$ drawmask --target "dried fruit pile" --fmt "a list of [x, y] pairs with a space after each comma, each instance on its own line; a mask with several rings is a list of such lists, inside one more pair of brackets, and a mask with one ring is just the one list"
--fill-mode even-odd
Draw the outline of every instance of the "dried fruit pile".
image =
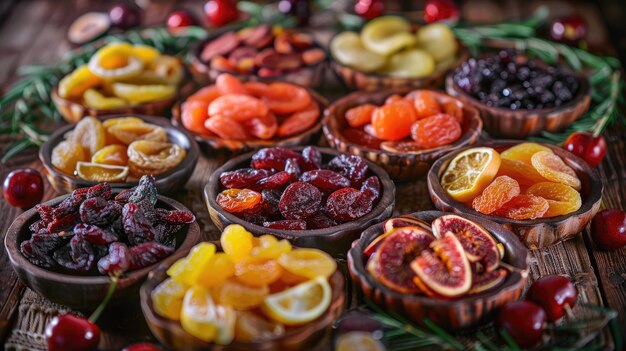
[[379, 178], [374, 175], [368, 176], [369, 168], [365, 160], [355, 155], [338, 155], [322, 169], [322, 155], [316, 147], [308, 146], [300, 154], [292, 150], [280, 148], [268, 148], [260, 150], [252, 156], [251, 167], [222, 173], [220, 177], [221, 184], [226, 188], [216, 198], [217, 203], [225, 210], [249, 222], [270, 228], [289, 230], [302, 230], [327, 228], [357, 219], [369, 213], [380, 199], [382, 190]]
[[451, 144], [461, 137], [464, 116], [463, 105], [459, 100], [453, 99], [441, 101], [432, 93], [427, 90], [415, 90], [403, 97], [399, 95], [390, 95], [382, 106], [376, 106], [372, 104], [362, 104], [348, 110], [345, 115], [346, 121], [350, 128], [343, 129], [342, 133], [346, 139], [357, 144], [376, 149], [380, 149], [391, 152], [407, 152], [431, 149]]
[[272, 27], [265, 24], [255, 27], [242, 29], [237, 32], [229, 31], [210, 41], [204, 46], [200, 54], [202, 61], [209, 63], [213, 69], [223, 72], [243, 74], [253, 74], [263, 77], [274, 77], [298, 70], [303, 67], [315, 65], [325, 60], [326, 56], [324, 50], [317, 46], [311, 34], [284, 30], [280, 27]]
[[333, 57], [342, 64], [363, 72], [369, 72], [404, 78], [419, 78], [428, 76], [437, 71], [447, 70], [454, 62], [457, 56], [458, 46], [455, 35], [447, 25], [439, 23], [425, 25], [414, 31], [409, 21], [402, 17], [394, 16], [381, 16], [367, 23], [360, 33], [349, 31], [341, 33], [332, 40], [330, 47]]
[[579, 209], [582, 203], [580, 192], [581, 182], [574, 170], [549, 148], [535, 143], [520, 143], [499, 153], [494, 149], [486, 147], [472, 148], [462, 152], [453, 159], [441, 178], [441, 184], [451, 197], [482, 213], [519, 220], [552, 217], [568, 214]]
[[31, 263], [41, 267], [76, 274], [117, 274], [142, 268], [151, 265], [174, 252], [176, 243], [175, 235], [183, 229], [184, 225], [196, 221], [191, 211], [171, 210], [155, 207], [157, 202], [157, 193], [153, 176], [143, 176], [137, 187], [123, 191], [114, 198], [109, 183], [101, 183], [92, 187], [75, 190], [55, 207], [37, 204], [36, 209], [40, 216], [39, 220], [30, 225], [31, 239], [21, 242], [20, 251]]
[[184, 75], [183, 67], [179, 59], [172, 56], [163, 55], [157, 50], [151, 47], [143, 45], [133, 45], [123, 42], [115, 42], [106, 45], [100, 49], [92, 56], [87, 65], [80, 66], [63, 78], [59, 83], [58, 92], [60, 97], [69, 99], [83, 103], [90, 108], [102, 110], [119, 108], [173, 98]]
[[378, 282], [391, 289], [400, 293], [419, 294], [441, 298], [455, 298], [470, 294], [474, 294], [493, 289], [500, 285], [508, 275], [508, 271], [500, 266], [500, 261], [504, 254], [503, 246], [497, 242], [483, 227], [467, 219], [454, 215], [446, 215], [438, 218], [430, 224], [413, 216], [403, 216], [387, 220], [384, 224], [385, 233], [376, 238], [364, 251], [364, 256], [368, 257], [367, 270]]
[[337, 270], [336, 262], [322, 250], [293, 248], [288, 241], [276, 239], [273, 235], [263, 235], [257, 238], [240, 225], [230, 225], [224, 229], [220, 241], [223, 252], [216, 252], [216, 246], [211, 243], [202, 243], [195, 246], [187, 256], [174, 263], [167, 271], [169, 277], [154, 289], [151, 294], [154, 309], [159, 315], [174, 320], [180, 321], [182, 328], [190, 334], [202, 340], [219, 344], [228, 344], [233, 341], [257, 341], [286, 334], [291, 327], [307, 324], [322, 315], [331, 304], [332, 291], [328, 278]]
[[320, 113], [318, 104], [306, 89], [289, 83], [277, 82], [267, 84], [258, 82], [242, 82], [237, 78], [229, 74], [224, 73], [218, 77], [215, 84], [203, 88], [189, 97], [181, 106], [181, 117], [183, 125], [189, 130], [200, 135], [211, 136], [216, 136], [223, 139], [244, 140], [283, 138], [289, 137], [305, 131], [313, 126], [318, 120]]
[[141, 119], [136, 117], [126, 117], [109, 119], [102, 122], [96, 118], [88, 116], [78, 122], [72, 131], [65, 135], [65, 140], [59, 143], [52, 151], [51, 161], [53, 166], [67, 175], [75, 175], [85, 180], [99, 182], [124, 182], [129, 174], [138, 178], [144, 175], [157, 175], [168, 171], [179, 165], [186, 158], [186, 150], [179, 145], [170, 142], [165, 129], [159, 126], [145, 122]]

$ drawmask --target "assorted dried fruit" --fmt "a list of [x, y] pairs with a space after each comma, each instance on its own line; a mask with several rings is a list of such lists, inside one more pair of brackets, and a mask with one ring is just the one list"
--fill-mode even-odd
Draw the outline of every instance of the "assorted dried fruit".
[[169, 210], [156, 206], [157, 202], [155, 180], [150, 176], [143, 176], [137, 187], [126, 190], [114, 198], [110, 185], [104, 182], [89, 188], [82, 188], [75, 190], [56, 206], [36, 205], [36, 209], [39, 214], [40, 219], [30, 225], [31, 238], [20, 243], [20, 251], [30, 262], [41, 267], [58, 271], [84, 275], [102, 274], [116, 275], [148, 266], [170, 255], [175, 250], [177, 234], [183, 230], [184, 226], [195, 221], [194, 214], [184, 210]]
[[215, 84], [203, 88], [192, 95], [181, 105], [181, 120], [185, 128], [197, 134], [225, 139], [244, 140], [268, 140], [276, 138], [287, 138], [302, 133], [315, 125], [321, 114], [318, 104], [306, 89], [289, 83], [277, 82], [270, 83], [250, 82], [244, 83], [234, 76], [223, 72], [217, 79]]
[[379, 178], [371, 173], [365, 160], [355, 155], [340, 155], [334, 158], [323, 168], [321, 152], [313, 146], [308, 146], [300, 154], [290, 149], [276, 148], [266, 148], [255, 153], [251, 160], [251, 167], [225, 172], [220, 175], [220, 182], [225, 189], [217, 195], [216, 202], [225, 210], [249, 222], [274, 229], [293, 230], [320, 229], [334, 226], [360, 218], [371, 212], [381, 196], [382, 188]]
[[75, 175], [82, 179], [97, 182], [122, 182], [126, 180], [129, 174], [136, 178], [146, 175], [158, 175], [173, 169], [181, 163], [186, 157], [186, 149], [174, 143], [169, 142], [166, 130], [160, 126], [145, 122], [141, 119], [136, 117], [121, 117], [108, 119], [103, 122], [94, 117], [88, 117], [84, 118], [76, 124], [73, 130], [65, 135], [65, 139], [52, 149], [51, 164], [60, 171], [68, 175]]
[[348, 126], [342, 132], [343, 136], [350, 141], [369, 148], [380, 149], [391, 152], [418, 152], [451, 144], [458, 140], [461, 136], [464, 117], [463, 104], [458, 100], [451, 98], [443, 100], [433, 92], [426, 90], [415, 90], [405, 96], [393, 95], [387, 98], [383, 106], [377, 106], [370, 104], [364, 104], [353, 107], [346, 111], [345, 118]]
[[421, 294], [438, 298], [456, 298], [497, 288], [508, 277], [508, 270], [500, 267], [501, 259], [504, 255], [500, 253], [499, 245], [490, 233], [481, 226], [458, 215], [443, 215], [430, 224], [412, 216], [405, 216], [389, 219], [383, 225], [385, 232], [373, 240], [364, 251], [364, 255], [367, 260], [366, 268], [369, 274], [380, 283], [393, 291], [410, 294]]
[[124, 42], [113, 42], [102, 47], [92, 56], [87, 64], [79, 67], [60, 80], [58, 87], [58, 93], [60, 97], [72, 100], [84, 104], [90, 108], [101, 110], [115, 109], [173, 98], [184, 75], [184, 69], [180, 60], [172, 56], [162, 55], [159, 51], [151, 47], [142, 45], [134, 45]]
[[368, 22], [359, 33], [351, 31], [342, 32], [332, 39], [330, 46], [330, 50], [334, 58], [342, 64], [363, 72], [374, 73], [405, 78], [419, 78], [426, 77], [438, 71], [444, 71], [451, 67], [457, 57], [458, 47], [455, 35], [447, 25], [440, 23], [424, 25], [415, 30], [407, 19], [397, 16], [382, 16]]
[[230, 31], [225, 33], [206, 43], [200, 53], [200, 59], [204, 62], [210, 64], [211, 68], [221, 72], [226, 72], [236, 74], [252, 74], [268, 78], [275, 77], [298, 70], [304, 67], [316, 65], [326, 60], [326, 52], [316, 44], [311, 34], [299, 31], [286, 30], [280, 27], [263, 24], [255, 27], [245, 28], [236, 32]]
[[321, 250], [293, 248], [287, 240], [279, 240], [271, 235], [263, 235], [257, 238], [240, 225], [230, 225], [224, 229], [220, 241], [223, 252], [217, 252], [217, 247], [212, 243], [202, 243], [195, 246], [187, 256], [175, 262], [167, 271], [169, 277], [151, 292], [152, 303], [156, 312], [166, 318], [178, 321], [186, 332], [204, 341], [224, 345], [236, 341], [261, 341], [288, 333], [291, 328], [304, 325], [316, 319], [328, 310], [331, 302], [332, 292], [328, 279], [337, 269], [336, 261]]
[[441, 178], [441, 185], [452, 198], [482, 213], [519, 220], [554, 217], [568, 214], [581, 208], [582, 202], [580, 191], [581, 182], [576, 173], [564, 160], [549, 148], [535, 143], [520, 143], [499, 153], [495, 149], [487, 147], [471, 148], [460, 153], [451, 161]]

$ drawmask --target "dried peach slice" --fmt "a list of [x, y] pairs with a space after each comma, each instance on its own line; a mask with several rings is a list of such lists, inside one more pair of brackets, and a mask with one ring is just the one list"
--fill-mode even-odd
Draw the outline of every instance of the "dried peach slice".
[[146, 140], [140, 140], [132, 143], [128, 146], [128, 164], [133, 175], [140, 176], [149, 174], [156, 175], [169, 171], [179, 165], [186, 158], [186, 150], [182, 147], [176, 144], [165, 142]]
[[187, 98], [186, 102], [193, 102], [198, 101], [206, 103], [207, 105], [217, 98], [221, 96], [221, 94], [215, 85], [210, 85], [199, 90], [192, 95]]
[[125, 100], [117, 97], [108, 97], [104, 95], [98, 91], [94, 89], [89, 89], [84, 92], [83, 96], [83, 100], [86, 105], [91, 108], [104, 110], [109, 109], [114, 109], [130, 105]]
[[157, 125], [146, 123], [119, 123], [107, 128], [107, 132], [122, 143], [128, 145], [139, 140], [146, 140], [162, 142], [166, 142], [168, 138], [165, 129]]
[[500, 208], [493, 213], [494, 215], [518, 220], [533, 219], [542, 217], [548, 210], [549, 206], [548, 201], [542, 197], [526, 194], [521, 194], [516, 196], [506, 203]]
[[574, 170], [570, 167], [558, 156], [551, 152], [545, 151], [541, 151], [534, 154], [531, 159], [531, 162], [534, 168], [545, 178], [550, 181], [561, 183], [572, 187], [577, 190], [580, 190], [581, 182]]
[[53, 148], [51, 158], [52, 165], [63, 172], [72, 175], [76, 168], [76, 164], [80, 161], [86, 161], [87, 157], [85, 151], [81, 145], [72, 141], [67, 140], [61, 142]]
[[111, 118], [106, 120], [102, 122], [103, 128], [107, 129], [115, 125], [126, 124], [143, 124], [144, 122], [143, 120], [137, 117], [132, 117], [128, 116], [130, 117], [123, 117]]
[[498, 171], [497, 176], [501, 176], [505, 175], [517, 180], [520, 185], [529, 186], [540, 182], [544, 182], [547, 180], [538, 173], [536, 169], [527, 163], [522, 161], [504, 158], [501, 158], [501, 162], [500, 167]]
[[524, 142], [511, 147], [501, 152], [500, 156], [507, 159], [514, 160], [522, 161], [530, 165], [531, 163], [531, 158], [536, 152], [542, 151], [553, 152], [550, 148], [536, 143], [528, 142]]
[[547, 211], [543, 215], [543, 217], [551, 217], [563, 215], [576, 211], [581, 207], [582, 201], [580, 193], [570, 186], [560, 183], [546, 182], [542, 182], [533, 185], [527, 189], [526, 193], [537, 196], [539, 196], [547, 200], [549, 207]]
[[98, 151], [92, 156], [91, 161], [92, 163], [107, 164], [109, 165], [126, 166], [128, 162], [127, 150], [126, 146], [118, 144], [115, 144], [106, 146]]
[[483, 190], [483, 192], [472, 201], [472, 207], [479, 212], [486, 214], [490, 214], [494, 212], [516, 196], [520, 194], [520, 190], [519, 183], [510, 177], [506, 176], [501, 176], [494, 179], [492, 183]]
[[79, 121], [74, 128], [67, 139], [68, 140], [81, 145], [85, 151], [86, 157], [90, 158], [94, 154], [99, 150], [105, 146], [105, 130], [101, 122], [96, 117], [87, 116]]

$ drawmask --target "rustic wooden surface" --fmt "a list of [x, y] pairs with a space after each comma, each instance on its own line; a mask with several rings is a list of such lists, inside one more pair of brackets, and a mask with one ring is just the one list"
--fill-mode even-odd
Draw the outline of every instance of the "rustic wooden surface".
[[[65, 39], [67, 29], [72, 20], [84, 12], [106, 10], [112, 2], [83, 0], [63, 1], [34, 0], [30, 1], [5, 0], [0, 3], [0, 87], [6, 88], [14, 80], [17, 67], [22, 64], [55, 62], [71, 47]], [[545, 274], [565, 274], [575, 282], [580, 294], [580, 301], [609, 306], [619, 312], [620, 333], [626, 336], [626, 248], [611, 252], [603, 252], [595, 247], [587, 231], [575, 239], [548, 248], [535, 251], [531, 253], [530, 282]], [[626, 131], [620, 129], [610, 131], [607, 136], [609, 151], [600, 169], [605, 186], [603, 201], [606, 207], [626, 208]], [[625, 47], [624, 39], [614, 28], [624, 27], [623, 16], [615, 15], [624, 8], [605, 0], [601, 8], [591, 4], [576, 3], [579, 12], [586, 17], [590, 25], [590, 46], [604, 52], [615, 52], [609, 38], [614, 38], [616, 47]], [[195, 213], [201, 226], [204, 239], [216, 239], [219, 234], [211, 222], [201, 196], [202, 189], [212, 172], [228, 158], [224, 155], [205, 154], [199, 161], [195, 172], [178, 199]], [[131, 311], [109, 313], [100, 323], [105, 332], [101, 345], [103, 349], [119, 349], [131, 342], [153, 339], [146, 327], [138, 307]], [[11, 269], [5, 251], [0, 251], [0, 346], [10, 331], [21, 298], [25, 289]], [[464, 17], [481, 20], [495, 21], [512, 16], [520, 18], [529, 13], [538, 2], [475, 0], [463, 9]], [[396, 213], [407, 213], [431, 208], [424, 178], [412, 182], [398, 185]], [[146, 25], [160, 25], [169, 12], [178, 7], [183, 7], [200, 12], [203, 1], [138, 1], [147, 4], [144, 15]], [[12, 169], [27, 166], [42, 171], [42, 167], [36, 159], [34, 150], [30, 150], [8, 164], [0, 164], [0, 180]], [[10, 207], [4, 200], [0, 198], [0, 235], [2, 239], [7, 228], [21, 210]], [[342, 94], [330, 80], [322, 91], [332, 98]], [[570, 5], [565, 5], [560, 1], [547, 1], [557, 13], [566, 13]], [[56, 196], [47, 182], [45, 199]], [[358, 304], [357, 295], [351, 291], [350, 307]], [[329, 349], [329, 338], [319, 344], [318, 349]], [[5, 137], [0, 139], [0, 146], [4, 146], [11, 141]], [[600, 338], [611, 341], [607, 331]], [[613, 32], [606, 31], [605, 22], [610, 26]]]

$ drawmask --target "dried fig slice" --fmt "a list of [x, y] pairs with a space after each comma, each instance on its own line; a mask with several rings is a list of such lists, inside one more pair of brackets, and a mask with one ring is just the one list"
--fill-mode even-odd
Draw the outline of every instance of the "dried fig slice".
[[409, 266], [410, 262], [431, 244], [434, 239], [432, 235], [419, 227], [406, 227], [396, 229], [384, 239], [377, 251], [378, 261], [378, 269], [374, 270], [373, 276], [382, 284], [395, 291], [402, 293], [419, 293], [420, 289], [414, 284], [413, 279], [415, 275]]
[[399, 228], [412, 226], [416, 226], [420, 227], [424, 229], [428, 232], [432, 234], [431, 224], [425, 221], [415, 217], [406, 215], [392, 218], [384, 222], [383, 226], [386, 231], [390, 231], [396, 228]]
[[432, 224], [433, 233], [437, 238], [441, 238], [442, 233], [451, 232], [459, 239], [469, 261], [473, 263], [481, 261], [485, 271], [493, 271], [498, 265], [500, 257], [496, 242], [492, 236], [483, 228], [477, 224], [464, 218], [454, 215], [445, 215], [435, 220]]
[[472, 276], [472, 286], [468, 293], [469, 294], [475, 294], [483, 292], [489, 290], [498, 286], [503, 283], [506, 278], [508, 273], [505, 269], [500, 268], [492, 271], [479, 274], [474, 273]]
[[[464, 250], [459, 240], [452, 232], [446, 232], [441, 239], [437, 239], [430, 244], [431, 250], [423, 250], [420, 255], [411, 262], [409, 266], [422, 283], [436, 294], [450, 298], [460, 296], [468, 292], [471, 287], [472, 279], [472, 273], [470, 265]], [[411, 282], [415, 285], [415, 281]]]

